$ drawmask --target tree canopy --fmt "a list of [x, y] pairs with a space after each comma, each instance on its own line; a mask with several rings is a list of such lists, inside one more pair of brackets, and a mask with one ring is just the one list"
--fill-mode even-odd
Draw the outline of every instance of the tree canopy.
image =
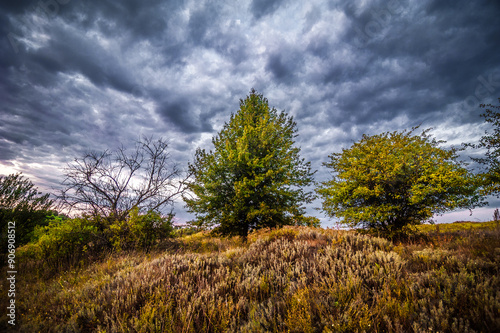
[[[16, 223], [16, 244], [21, 245], [30, 241], [35, 226], [40, 225], [44, 225], [47, 215], [51, 214], [50, 209], [53, 203], [48, 194], [42, 194], [28, 178], [25, 177], [20, 173], [4, 176], [0, 176], [0, 230], [2, 234], [6, 232], [8, 222], [12, 221]], [[2, 251], [4, 249], [4, 243], [2, 240]], [[3, 240], [7, 238], [2, 237]]]
[[371, 136], [363, 135], [362, 139], [340, 153], [331, 154], [325, 166], [331, 169], [332, 179], [323, 183], [317, 190], [323, 200], [323, 211], [331, 217], [341, 218], [343, 223], [353, 226], [361, 226], [390, 232], [401, 231], [405, 226], [418, 224], [431, 219], [434, 215], [458, 208], [470, 209], [482, 203], [482, 198], [478, 192], [478, 183], [476, 177], [468, 171], [458, 159], [457, 150], [440, 148], [442, 142], [431, 138], [427, 130], [418, 135], [414, 134], [415, 129], [408, 131], [385, 133]]
[[232, 114], [229, 121], [212, 141], [215, 150], [207, 152], [203, 149], [197, 149], [193, 163], [188, 166], [192, 178], [188, 185], [188, 189], [194, 196], [184, 198], [189, 211], [196, 214], [199, 224], [205, 226], [216, 226], [218, 231], [224, 234], [234, 234], [246, 236], [249, 231], [257, 228], [306, 223], [318, 224], [318, 220], [304, 217], [305, 209], [300, 205], [312, 201], [313, 193], [307, 191], [303, 188], [314, 183], [310, 164], [300, 157], [300, 148], [296, 147], [294, 139], [297, 135], [297, 129], [293, 117], [269, 107], [267, 99], [253, 89], [245, 100], [240, 100], [240, 108], [236, 114]]

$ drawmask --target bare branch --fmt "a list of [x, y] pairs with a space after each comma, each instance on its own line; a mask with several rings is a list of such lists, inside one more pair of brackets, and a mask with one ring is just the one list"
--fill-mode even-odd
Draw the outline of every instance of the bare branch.
[[113, 154], [108, 151], [100, 152], [87, 152], [82, 159], [77, 159], [65, 169], [64, 187], [59, 196], [59, 200], [68, 208], [91, 214], [116, 219], [125, 219], [132, 208], [137, 206], [141, 211], [152, 210], [158, 211], [168, 205], [172, 205], [175, 199], [185, 191], [185, 180], [181, 179], [183, 174], [176, 164], [170, 163], [170, 157], [168, 153], [168, 144], [165, 140], [161, 139], [155, 141], [150, 138], [146, 138], [138, 142], [134, 150], [129, 154], [123, 146]]

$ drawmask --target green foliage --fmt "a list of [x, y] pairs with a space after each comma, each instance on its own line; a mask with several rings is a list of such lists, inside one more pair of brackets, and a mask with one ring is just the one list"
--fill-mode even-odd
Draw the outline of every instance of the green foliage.
[[53, 201], [49, 199], [49, 194], [42, 195], [30, 180], [18, 173], [7, 176], [0, 176], [0, 253], [5, 253], [7, 246], [7, 225], [10, 220], [16, 223], [16, 247], [25, 244], [31, 240], [33, 236], [33, 232], [36, 226], [47, 225], [46, 216], [56, 212], [48, 211], [52, 205]]
[[300, 226], [319, 227], [321, 226], [321, 222], [320, 219], [312, 216], [300, 216], [295, 219], [295, 223], [293, 223], [293, 225]]
[[162, 217], [159, 213], [151, 211], [141, 215], [137, 207], [130, 211], [126, 220], [122, 221], [117, 219], [110, 222], [107, 218], [88, 216], [64, 220], [57, 216], [52, 216], [48, 225], [35, 228], [35, 241], [18, 249], [19, 256], [24, 261], [28, 261], [45, 271], [52, 271], [69, 268], [81, 262], [102, 256], [103, 251], [149, 250], [160, 242], [170, 237], [173, 229], [171, 224], [172, 216]]
[[460, 222], [451, 223], [435, 224], [423, 224], [417, 227], [420, 232], [432, 233], [430, 232], [451, 232], [470, 231], [478, 229], [488, 229], [493, 230], [498, 227], [495, 221], [485, 222], [460, 221]]
[[173, 215], [163, 218], [158, 212], [150, 211], [145, 214], [139, 214], [139, 209], [135, 207], [129, 212], [129, 216], [125, 221], [115, 220], [109, 226], [110, 241], [115, 250], [138, 249], [143, 249], [148, 250], [159, 241], [165, 240], [170, 237], [173, 230], [172, 223], [172, 219]]
[[278, 113], [276, 109], [269, 107], [267, 99], [252, 90], [249, 96], [240, 102], [240, 109], [236, 114], [232, 114], [230, 120], [213, 140], [214, 151], [197, 150], [194, 162], [188, 166], [193, 177], [187, 188], [196, 196], [185, 200], [189, 211], [195, 213], [198, 219], [197, 224], [204, 226], [217, 226], [217, 230], [223, 234], [233, 234], [245, 236], [251, 230], [264, 227], [275, 227], [285, 225], [315, 223], [310, 219], [304, 219], [304, 209], [301, 204], [312, 200], [312, 193], [306, 192], [303, 188], [313, 183], [311, 166], [299, 157], [300, 148], [294, 147], [294, 139], [297, 135], [296, 123], [283, 112]]
[[474, 158], [475, 161], [486, 166], [488, 170], [480, 175], [482, 177], [484, 189], [483, 190], [485, 194], [493, 194], [500, 197], [500, 105], [484, 104], [479, 105], [487, 110], [480, 116], [485, 117], [485, 121], [493, 126], [493, 132], [491, 133], [486, 132], [477, 145], [469, 144], [466, 146], [471, 146], [480, 149], [486, 149], [485, 157], [481, 158]]
[[8, 176], [0, 176], [0, 209], [25, 210], [31, 211], [42, 210], [46, 210], [51, 206], [52, 202], [49, 198], [49, 194], [41, 195], [41, 194], [30, 180], [19, 174], [12, 174]]
[[173, 237], [181, 237], [191, 235], [199, 232], [203, 230], [202, 229], [192, 225], [191, 226], [179, 228], [175, 228], [175, 226], [172, 234]]
[[332, 170], [332, 180], [323, 183], [317, 192], [323, 197], [323, 210], [328, 216], [342, 218], [342, 222], [351, 226], [361, 226], [390, 233], [398, 232], [407, 226], [416, 225], [430, 219], [434, 215], [458, 208], [470, 209], [481, 204], [482, 197], [478, 194], [478, 181], [458, 160], [457, 149], [444, 149], [439, 147], [440, 142], [433, 139], [424, 131], [419, 135], [414, 135], [412, 131], [385, 133], [372, 136], [363, 135], [362, 139], [350, 148], [330, 155], [330, 162], [323, 164]]
[[97, 238], [98, 230], [96, 221], [88, 218], [63, 219], [56, 216], [52, 216], [47, 226], [37, 227], [34, 232], [36, 241], [28, 244], [18, 249], [18, 255], [21, 261], [26, 261], [30, 260], [39, 264], [49, 271], [64, 268], [79, 262], [86, 255], [97, 253], [103, 249]]

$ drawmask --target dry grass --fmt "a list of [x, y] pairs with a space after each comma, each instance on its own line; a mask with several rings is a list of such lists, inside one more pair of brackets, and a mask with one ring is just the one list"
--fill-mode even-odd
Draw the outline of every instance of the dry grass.
[[459, 224], [440, 228], [423, 226], [423, 235], [402, 243], [393, 243], [384, 239], [348, 231], [338, 231], [299, 227], [290, 227], [277, 230], [264, 230], [251, 234], [246, 242], [238, 238], [220, 238], [201, 233], [177, 239], [167, 244], [162, 252], [113, 255], [79, 270], [67, 270], [47, 279], [23, 272], [19, 276], [18, 312], [21, 332], [329, 332], [500, 332], [500, 229], [494, 225], [468, 226]]

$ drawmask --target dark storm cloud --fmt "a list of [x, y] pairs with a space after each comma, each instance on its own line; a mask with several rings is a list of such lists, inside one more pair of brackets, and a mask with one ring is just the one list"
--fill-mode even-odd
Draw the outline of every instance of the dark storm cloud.
[[287, 1], [288, 0], [253, 0], [250, 8], [253, 15], [256, 19], [260, 19], [264, 16], [273, 14], [276, 10], [278, 10], [281, 5]]
[[197, 43], [201, 43], [204, 39], [208, 32], [211, 21], [213, 17], [208, 16], [205, 8], [201, 9], [196, 9], [190, 17], [189, 19], [188, 28], [189, 34], [193, 42]]
[[294, 81], [295, 73], [297, 69], [298, 63], [294, 61], [286, 62], [280, 54], [273, 54], [269, 56], [266, 66], [266, 70], [272, 73], [274, 77], [277, 82], [291, 83]]
[[165, 118], [168, 123], [171, 123], [184, 133], [191, 134], [201, 132], [210, 132], [213, 130], [210, 124], [209, 124], [200, 117], [193, 114], [193, 106], [188, 98], [178, 98], [175, 100], [170, 100], [163, 103], [159, 109], [161, 116]]
[[[55, 181], [54, 170], [88, 149], [99, 150], [133, 144], [141, 135], [167, 137], [171, 142], [172, 156], [182, 165], [186, 165], [198, 145], [210, 149], [210, 139], [238, 108], [238, 101], [254, 87], [267, 98], [272, 106], [290, 113], [298, 123], [299, 135], [297, 139], [304, 157], [319, 169], [329, 153], [345, 148], [362, 135], [409, 128], [419, 124], [435, 128], [437, 139], [449, 139], [455, 142], [476, 140], [482, 133], [479, 103], [489, 102], [500, 96], [500, 3], [493, 1], [423, 1], [405, 0], [331, 1], [258, 0], [248, 1], [112, 1], [43, 0], [4, 2], [0, 3], [0, 166], [28, 172], [48, 183]], [[45, 165], [52, 171], [45, 176], [35, 165]], [[321, 171], [316, 175], [323, 180], [327, 173]]]
[[[345, 94], [337, 94], [335, 98], [340, 109], [349, 114], [348, 120], [358, 124], [369, 123], [379, 119], [389, 119], [398, 115], [405, 114], [414, 119], [423, 119], [445, 110], [447, 106], [453, 103], [462, 103], [467, 96], [472, 93], [477, 82], [477, 77], [498, 70], [499, 54], [493, 36], [500, 35], [498, 19], [494, 18], [486, 19], [497, 5], [492, 4], [479, 8], [476, 3], [464, 2], [455, 3], [451, 6], [442, 6], [432, 2], [413, 3], [406, 1], [375, 1], [364, 7], [357, 7], [354, 2], [341, 8], [351, 23], [351, 29], [347, 29], [343, 41], [356, 49], [354, 65], [340, 66], [333, 61], [326, 70], [323, 83], [328, 84], [349, 81], [353, 83]], [[329, 50], [328, 46], [312, 44], [308, 50], [316, 55], [326, 54]], [[469, 113], [455, 119], [458, 123], [471, 121]], [[344, 116], [341, 114], [332, 116], [332, 121], [337, 122]]]
[[35, 1], [30, 1], [22, 0], [20, 1], [4, 1], [0, 3], [0, 8], [2, 12], [9, 13], [14, 13], [18, 14], [23, 12], [28, 7], [32, 6]]
[[90, 79], [96, 86], [103, 87], [110, 87], [125, 92], [132, 92], [134, 82], [128, 71], [120, 63], [120, 59], [90, 42], [77, 36], [61, 32], [53, 32], [55, 39], [46, 46], [38, 50], [26, 60], [42, 66], [42, 70], [48, 73], [56, 73], [61, 72], [68, 73], [79, 73]]
[[119, 36], [125, 33], [131, 33], [135, 38], [162, 39], [161, 32], [165, 32], [171, 19], [175, 16], [178, 12], [184, 6], [183, 1], [166, 1], [156, 0], [144, 2], [138, 1], [114, 1], [110, 0], [98, 1], [78, 1], [72, 0], [65, 8], [72, 9], [64, 16], [69, 20], [74, 20], [76, 24], [84, 28], [91, 28], [96, 26], [107, 35]]

